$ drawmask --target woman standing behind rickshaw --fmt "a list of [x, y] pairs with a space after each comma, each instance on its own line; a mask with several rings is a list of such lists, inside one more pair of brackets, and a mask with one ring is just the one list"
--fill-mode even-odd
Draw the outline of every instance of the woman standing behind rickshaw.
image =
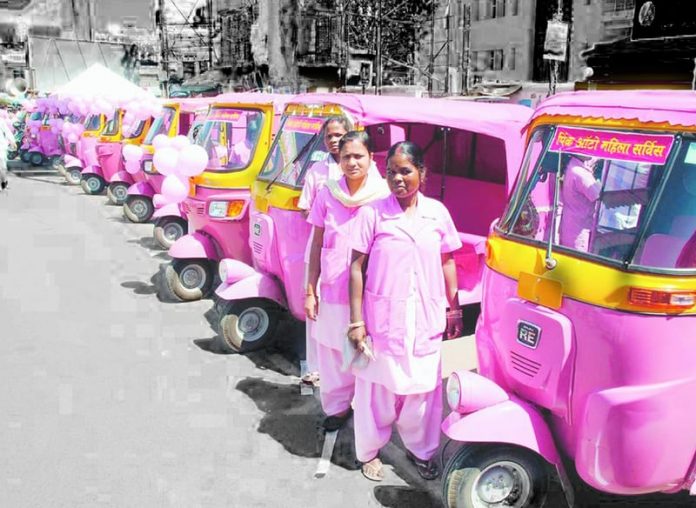
[[[352, 129], [350, 121], [345, 116], [334, 116], [326, 120], [324, 131], [324, 144], [328, 151], [325, 159], [314, 163], [307, 169], [302, 190], [297, 207], [304, 211], [305, 217], [308, 216], [317, 195], [329, 179], [338, 179], [343, 175], [339, 162], [339, 142], [346, 133]], [[319, 377], [315, 350], [312, 338], [312, 320], [307, 320], [306, 325], [306, 348], [307, 374], [303, 377], [304, 382], [315, 384], [319, 381]], [[308, 242], [305, 260], [307, 272], [308, 268], [312, 239], [311, 234]]]
[[[324, 429], [331, 431], [339, 429], [349, 418], [354, 389], [354, 378], [349, 369], [342, 371], [343, 353], [350, 314], [348, 295], [349, 269], [351, 251], [350, 240], [355, 218], [360, 207], [365, 204], [384, 197], [388, 192], [385, 182], [377, 172], [371, 172], [372, 158], [368, 135], [364, 132], [351, 131], [344, 135], [339, 142], [340, 161], [343, 177], [337, 180], [328, 180], [325, 186], [318, 194], [312, 206], [308, 219], [313, 226], [306, 293], [305, 310], [309, 319], [315, 321], [312, 335], [321, 382], [321, 402], [327, 417], [324, 422]], [[321, 274], [321, 307], [318, 302], [316, 287]]]
[[396, 425], [410, 459], [423, 479], [435, 479], [439, 474], [435, 461], [431, 460], [439, 445], [442, 408], [440, 354], [443, 331], [450, 326], [446, 317], [446, 307], [458, 309], [456, 269], [452, 253], [462, 245], [455, 226], [446, 208], [438, 201], [425, 197], [419, 191], [425, 179], [423, 152], [416, 144], [405, 141], [392, 146], [387, 155], [387, 181], [392, 194], [361, 209], [358, 214], [352, 238], [353, 253], [350, 274], [350, 319], [348, 337], [358, 351], [374, 351], [374, 358], [363, 368], [354, 367], [355, 383], [354, 409], [355, 415], [355, 441], [357, 457], [363, 464], [361, 473], [369, 479], [380, 482], [383, 478], [382, 464], [378, 456], [380, 449], [390, 441], [392, 423]]

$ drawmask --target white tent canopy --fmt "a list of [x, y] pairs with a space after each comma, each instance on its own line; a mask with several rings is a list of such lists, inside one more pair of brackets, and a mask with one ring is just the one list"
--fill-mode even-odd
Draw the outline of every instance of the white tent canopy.
[[98, 97], [107, 97], [111, 99], [122, 99], [134, 97], [141, 97], [148, 96], [154, 98], [154, 96], [123, 77], [105, 67], [99, 63], [95, 63], [70, 81], [53, 91], [51, 94], [62, 98], [69, 96]]

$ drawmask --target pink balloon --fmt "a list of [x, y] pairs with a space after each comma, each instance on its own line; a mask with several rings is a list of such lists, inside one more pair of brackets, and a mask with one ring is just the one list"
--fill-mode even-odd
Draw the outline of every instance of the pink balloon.
[[136, 160], [127, 160], [124, 165], [125, 169], [129, 174], [133, 175], [137, 174], [140, 170], [141, 168], [140, 161]]
[[159, 134], [153, 138], [152, 144], [155, 149], [156, 150], [171, 146], [171, 138], [163, 134]]
[[185, 200], [189, 191], [188, 181], [184, 182], [178, 177], [175, 175], [167, 175], [162, 184], [162, 188], [161, 192], [164, 197], [174, 203], [179, 203]]
[[177, 150], [181, 150], [186, 147], [190, 145], [191, 143], [187, 136], [182, 135], [178, 135], [171, 139], [171, 146]]
[[173, 148], [169, 147], [165, 147], [160, 149], [156, 149], [154, 153], [153, 160], [154, 166], [159, 173], [166, 175], [171, 175], [175, 172], [180, 154]]
[[122, 148], [122, 153], [125, 160], [130, 161], [140, 161], [144, 153], [142, 147], [135, 145], [127, 144]]
[[205, 149], [198, 145], [190, 145], [179, 151], [179, 171], [182, 175], [189, 176], [196, 176], [202, 173], [206, 169], [208, 162], [208, 155]]
[[156, 208], [160, 208], [168, 204], [170, 204], [170, 202], [166, 197], [161, 194], [155, 194], [153, 197], [153, 204]]
[[70, 133], [67, 137], [68, 141], [72, 143], [74, 143], [78, 141], [78, 135], [74, 133]]

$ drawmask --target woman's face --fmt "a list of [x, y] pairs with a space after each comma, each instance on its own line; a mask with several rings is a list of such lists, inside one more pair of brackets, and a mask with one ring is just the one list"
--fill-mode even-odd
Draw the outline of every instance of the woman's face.
[[367, 175], [370, 164], [373, 158], [364, 144], [358, 141], [350, 141], [345, 143], [340, 151], [340, 164], [343, 172], [347, 179], [353, 179], [358, 180], [363, 178]]
[[347, 132], [342, 123], [333, 121], [326, 126], [324, 137], [324, 144], [332, 155], [338, 155], [339, 151], [339, 144], [340, 140]]
[[409, 197], [418, 192], [421, 186], [421, 174], [417, 167], [398, 149], [397, 152], [388, 160], [387, 175], [387, 180], [390, 190], [396, 197], [401, 198]]

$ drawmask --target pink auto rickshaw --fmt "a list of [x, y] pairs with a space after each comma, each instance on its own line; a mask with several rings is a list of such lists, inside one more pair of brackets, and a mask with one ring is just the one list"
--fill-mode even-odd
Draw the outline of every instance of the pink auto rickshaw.
[[40, 134], [44, 121], [49, 114], [41, 110], [35, 110], [29, 116], [28, 120], [26, 121], [24, 133], [21, 146], [19, 152], [22, 162], [29, 163], [40, 166], [43, 162], [43, 156], [41, 153]]
[[442, 201], [450, 210], [465, 245], [455, 255], [460, 285], [460, 305], [476, 305], [481, 299], [480, 283], [485, 251], [485, 238], [492, 220], [501, 214], [521, 160], [523, 140], [522, 130], [532, 112], [523, 106], [476, 103], [460, 103], [441, 100], [332, 94], [309, 94], [296, 97], [287, 107], [283, 125], [264, 167], [252, 189], [251, 238], [253, 265], [240, 260], [225, 259], [220, 264], [221, 285], [216, 292], [221, 299], [232, 303], [220, 324], [223, 345], [227, 350], [246, 351], [262, 348], [271, 342], [277, 322], [286, 310], [295, 318], [304, 322], [304, 255], [310, 228], [297, 206], [306, 171], [311, 164], [328, 156], [323, 140], [323, 127], [328, 116], [343, 115], [351, 117], [358, 127], [368, 131], [374, 144], [374, 158], [380, 173], [385, 174], [387, 153], [392, 144], [409, 139], [423, 147], [430, 178], [425, 193]]
[[[114, 166], [118, 167], [120, 155], [120, 150], [122, 138], [122, 134], [121, 130], [123, 113], [122, 109], [117, 109], [109, 120], [108, 118], [105, 125], [99, 134], [94, 149], [96, 160], [96, 164], [90, 164], [84, 168], [81, 173], [81, 187], [86, 194], [93, 195], [101, 194], [107, 189], [108, 183], [103, 163], [107, 164], [107, 171], [111, 170]], [[110, 157], [110, 155], [115, 155], [118, 157]]]
[[447, 385], [447, 399], [452, 411], [441, 426], [445, 435], [462, 445], [450, 459], [442, 478], [447, 507], [467, 508], [484, 506], [551, 507], [547, 500], [550, 476], [557, 475], [570, 506], [592, 495], [588, 485], [601, 492], [627, 496], [655, 492], [696, 494], [696, 377], [692, 353], [696, 354], [696, 105], [692, 92], [629, 91], [560, 94], [539, 104], [527, 128], [527, 148], [516, 185], [507, 208], [487, 241], [481, 317], [476, 330], [478, 372], [454, 372]]
[[188, 220], [187, 235], [177, 216], [167, 215], [167, 207], [178, 212], [178, 205], [173, 204], [158, 210], [161, 216], [155, 224], [154, 235], [160, 245], [169, 248], [169, 254], [173, 259], [166, 272], [168, 284], [175, 295], [185, 301], [197, 300], [208, 295], [212, 288], [219, 261], [224, 258], [233, 258], [250, 264], [252, 260], [249, 244], [249, 218], [250, 188], [257, 176], [267, 155], [289, 96], [255, 93], [236, 93], [217, 97], [208, 114], [196, 140], [208, 153], [208, 165], [202, 174], [191, 179], [191, 196], [184, 201], [183, 207]]
[[[73, 114], [65, 118], [60, 134], [58, 136], [58, 143], [61, 150], [61, 157], [54, 162], [54, 167], [63, 177], [68, 178], [68, 174], [66, 165], [70, 157], [77, 160], [79, 153], [79, 137], [72, 143], [68, 138], [66, 131], [68, 124], [72, 129], [79, 125], [79, 128], [84, 128], [85, 117]], [[80, 173], [80, 169], [77, 167], [75, 176], [79, 184]]]
[[82, 176], [82, 172], [85, 168], [89, 168], [98, 164], [96, 149], [98, 138], [105, 125], [106, 121], [104, 115], [97, 114], [87, 115], [84, 121], [84, 130], [75, 144], [76, 155], [64, 155], [64, 165], [66, 173], [66, 180], [71, 184], [76, 185], [81, 183]]
[[[134, 175], [134, 182], [128, 189], [126, 199], [123, 204], [124, 216], [133, 223], [143, 223], [149, 221], [155, 213], [155, 207], [152, 201], [153, 196], [160, 192], [164, 175], [159, 174], [153, 164], [152, 159], [154, 150], [152, 143], [155, 137], [161, 134], [171, 137], [178, 135], [187, 135], [192, 138], [199, 130], [201, 120], [205, 115], [213, 99], [209, 98], [181, 99], [171, 100], [164, 104], [162, 114], [153, 121], [142, 144], [145, 153], [142, 160], [142, 174]], [[185, 223], [185, 217], [183, 211], [180, 207], [176, 215]]]

